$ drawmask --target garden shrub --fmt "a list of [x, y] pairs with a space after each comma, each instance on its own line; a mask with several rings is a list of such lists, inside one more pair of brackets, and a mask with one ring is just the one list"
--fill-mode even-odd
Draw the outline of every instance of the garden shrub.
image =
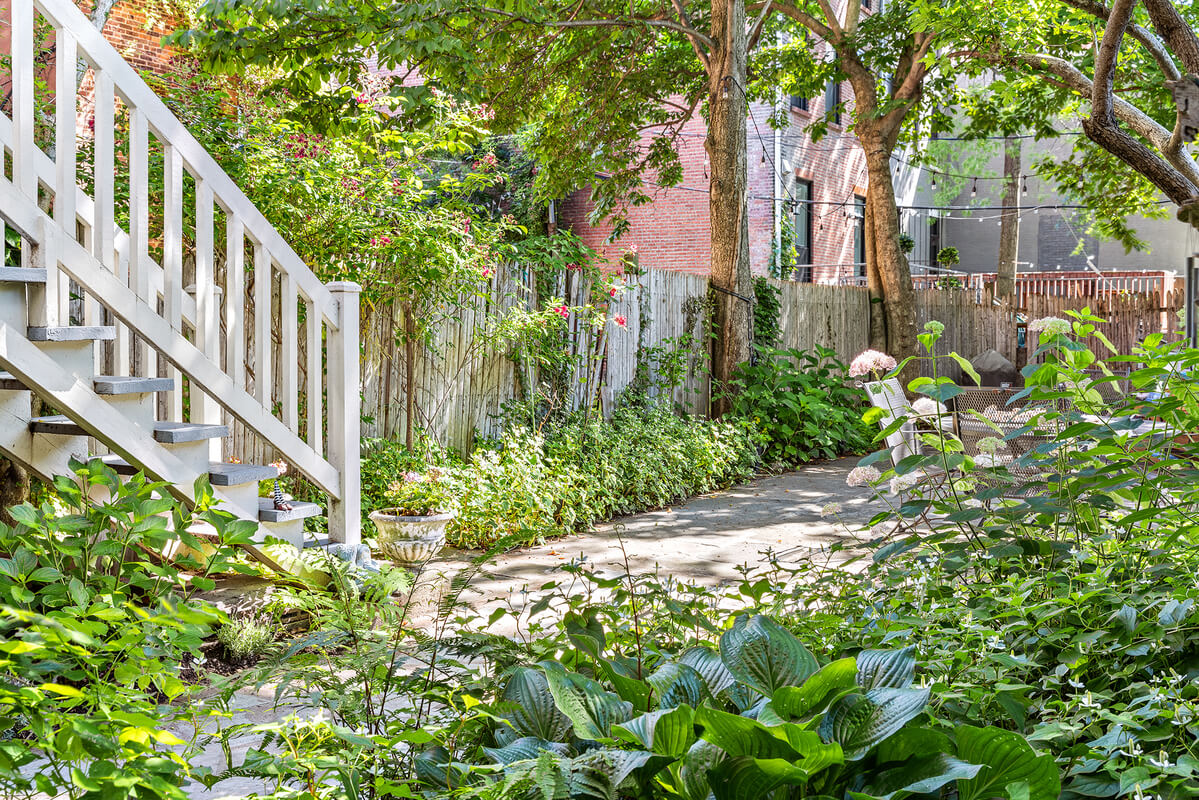
[[[458, 513], [447, 532], [448, 541], [458, 547], [485, 548], [500, 540], [529, 542], [579, 531], [601, 520], [658, 507], [750, 477], [755, 457], [747, 437], [733, 425], [677, 416], [664, 409], [620, 409], [611, 421], [578, 419], [544, 429], [539, 435], [515, 426], [499, 441], [483, 443], [467, 461], [444, 457], [438, 468]], [[372, 473], [372, 486], [382, 483], [385, 468], [411, 464], [403, 450], [377, 442], [371, 446], [364, 471]], [[394, 505], [387, 490], [375, 499], [364, 491], [367, 504]]]
[[753, 431], [766, 463], [792, 465], [823, 458], [832, 458], [867, 450], [875, 432], [862, 422], [863, 394], [851, 384], [846, 367], [833, 350], [817, 345], [813, 351], [761, 349], [757, 362], [739, 366], [734, 378], [730, 413]]
[[252, 661], [265, 653], [275, 639], [275, 627], [268, 623], [251, 617], [236, 617], [223, 624], [217, 631], [217, 640], [224, 649], [225, 656], [231, 664], [238, 665]]
[[[198, 726], [202, 712], [188, 703], [198, 687], [185, 683], [180, 674], [184, 660], [200, 658], [200, 644], [224, 618], [215, 608], [188, 599], [193, 590], [212, 587], [211, 572], [240, 568], [229, 559], [232, 543], [248, 541], [254, 525], [212, 508], [213, 496], [205, 481], [197, 482], [197, 511], [189, 512], [166, 494], [164, 484], [146, 482], [140, 475], [122, 483], [111, 469], [95, 459], [87, 464], [71, 462], [76, 476], [56, 478], [48, 498], [38, 506], [26, 504], [8, 509], [16, 526], [0, 525], [0, 796], [145, 797], [186, 798], [180, 786], [187, 774], [187, 744], [164, 727], [174, 721]], [[203, 546], [186, 528], [201, 521], [213, 527], [221, 544], [206, 563], [180, 558], [189, 575], [155, 555], [182, 543], [198, 551]], [[111, 498], [100, 505], [87, 502], [89, 491], [105, 489]]]

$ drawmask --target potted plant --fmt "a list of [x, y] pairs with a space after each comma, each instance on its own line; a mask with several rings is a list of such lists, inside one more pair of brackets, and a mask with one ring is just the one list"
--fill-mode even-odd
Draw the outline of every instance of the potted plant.
[[950, 269], [960, 262], [960, 255], [957, 247], [946, 247], [938, 251], [937, 260], [942, 268]]
[[397, 564], [409, 565], [422, 563], [437, 555], [445, 544], [445, 530], [455, 516], [449, 485], [441, 471], [434, 467], [424, 474], [408, 472], [390, 486], [385, 496], [392, 506], [374, 511], [369, 516], [377, 528], [376, 548], [384, 557]]
[[911, 253], [915, 247], [915, 241], [913, 237], [906, 233], [901, 233], [899, 236], [899, 245], [901, 250], [905, 255]]

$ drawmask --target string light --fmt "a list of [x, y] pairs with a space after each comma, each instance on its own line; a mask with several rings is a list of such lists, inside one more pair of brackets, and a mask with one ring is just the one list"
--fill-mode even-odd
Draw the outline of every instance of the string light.
[[1022, 195], [1027, 197], [1028, 193], [1027, 176], [1023, 177]]
[[971, 193], [971, 197], [977, 197], [977, 183], [978, 179], [975, 176], [973, 183]]

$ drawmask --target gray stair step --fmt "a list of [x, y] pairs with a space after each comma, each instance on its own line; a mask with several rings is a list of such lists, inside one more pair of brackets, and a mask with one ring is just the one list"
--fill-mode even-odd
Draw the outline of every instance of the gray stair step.
[[293, 508], [289, 511], [275, 510], [272, 498], [267, 497], [259, 499], [259, 522], [277, 523], [323, 515], [324, 511], [318, 504], [308, 502], [288, 501]]
[[0, 390], [26, 390], [27, 388], [16, 377], [9, 373], [5, 372], [0, 372]]
[[327, 533], [317, 534], [310, 534], [306, 534], [303, 547], [306, 549], [311, 548], [322, 548], [327, 547], [333, 543]]
[[0, 282], [35, 283], [46, 283], [46, 269], [34, 268], [8, 267], [0, 267]]
[[111, 326], [57, 326], [53, 327], [29, 327], [27, 331], [27, 338], [32, 341], [39, 342], [70, 341], [99, 340], [111, 340], [115, 339], [116, 328]]
[[[210, 464], [209, 479], [213, 486], [226, 487], [258, 482], [276, 477], [278, 473], [275, 467], [246, 464], [214, 463]], [[137, 473], [138, 469], [115, 454], [100, 456], [103, 462], [122, 475], [131, 475]]]
[[[218, 438], [222, 438], [228, 435], [228, 428], [223, 425], [205, 425], [189, 423], [167, 422], [155, 422], [153, 437], [160, 443], [173, 444]], [[86, 430], [65, 416], [58, 415], [33, 418], [30, 423], [30, 430], [34, 433], [65, 435], [87, 435]]]
[[30, 420], [30, 431], [34, 433], [74, 436], [87, 434], [86, 430], [64, 415], [37, 417]]
[[213, 486], [234, 486], [249, 483], [253, 483], [278, 477], [278, 471], [274, 466], [234, 463], [213, 463], [210, 468], [210, 481]]
[[119, 395], [152, 392], [169, 391], [174, 388], [174, 381], [169, 378], [152, 378], [117, 376], [97, 376], [94, 381], [95, 392], [100, 395]]
[[155, 440], [162, 443], [175, 444], [221, 438], [229, 436], [229, 429], [226, 425], [172, 422], [159, 422], [155, 424], [154, 435]]

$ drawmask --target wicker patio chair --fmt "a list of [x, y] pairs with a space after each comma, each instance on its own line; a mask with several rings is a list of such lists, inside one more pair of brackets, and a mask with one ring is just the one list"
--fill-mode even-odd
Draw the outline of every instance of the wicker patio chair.
[[[1016, 398], [1021, 389], [1011, 388], [970, 387], [953, 399], [954, 425], [966, 454], [990, 466], [1005, 466], [1014, 477], [1025, 480], [1037, 477], [1041, 472], [1036, 466], [1019, 463], [1019, 459], [1040, 445], [1052, 440], [1064, 421], [1060, 418], [1048, 421], [1043, 417], [1048, 411], [1065, 411], [1060, 401], [1034, 401], [1027, 396]], [[1007, 445], [994, 454], [981, 452], [977, 443], [988, 437], [1003, 438]], [[1033, 428], [1009, 439], [1013, 434], [1029, 425]]]

